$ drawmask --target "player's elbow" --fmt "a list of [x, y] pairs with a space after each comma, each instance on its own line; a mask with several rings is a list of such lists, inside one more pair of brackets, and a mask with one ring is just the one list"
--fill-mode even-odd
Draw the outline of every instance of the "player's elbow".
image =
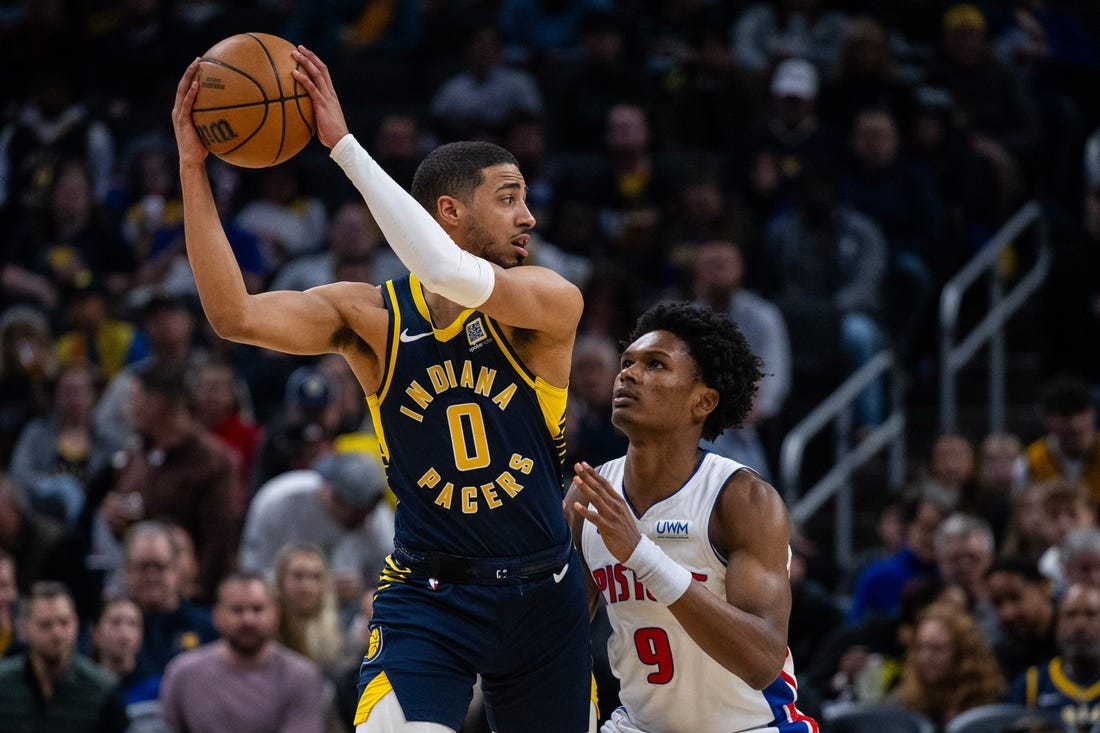
[[739, 676], [751, 687], [756, 690], [762, 690], [774, 683], [781, 673], [786, 659], [787, 650], [785, 644], [780, 644], [777, 649], [775, 645], [769, 645], [769, 649], [762, 651], [755, 659], [750, 669], [742, 671]]
[[207, 318], [214, 333], [221, 339], [236, 342], [247, 342], [252, 331], [246, 311], [242, 308], [219, 308], [207, 310]]

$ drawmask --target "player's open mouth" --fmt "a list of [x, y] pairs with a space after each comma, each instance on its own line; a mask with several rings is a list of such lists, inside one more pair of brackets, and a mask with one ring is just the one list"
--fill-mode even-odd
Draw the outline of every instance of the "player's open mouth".
[[523, 234], [512, 239], [511, 242], [516, 249], [520, 257], [525, 258], [529, 255], [527, 248], [527, 246], [530, 240], [530, 235]]

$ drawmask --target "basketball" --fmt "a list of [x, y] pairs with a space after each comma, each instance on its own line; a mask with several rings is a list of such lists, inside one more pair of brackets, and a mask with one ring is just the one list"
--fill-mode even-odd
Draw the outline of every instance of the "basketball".
[[232, 164], [247, 168], [265, 168], [284, 162], [302, 150], [315, 133], [315, 120], [312, 102], [305, 88], [298, 84], [290, 72], [298, 66], [292, 55], [295, 46], [282, 38], [264, 33], [244, 33], [231, 36], [214, 45], [201, 57], [197, 76], [199, 87], [192, 109], [192, 119], [200, 138], [211, 153]]

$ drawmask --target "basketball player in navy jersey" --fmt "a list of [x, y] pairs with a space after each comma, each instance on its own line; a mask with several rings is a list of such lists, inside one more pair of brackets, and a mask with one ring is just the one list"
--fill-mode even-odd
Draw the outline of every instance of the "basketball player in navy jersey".
[[412, 274], [379, 286], [348, 282], [328, 284], [302, 292], [247, 292], [218, 217], [204, 165], [206, 153], [191, 123], [197, 62], [190, 65], [179, 84], [172, 117], [180, 155], [186, 246], [205, 314], [220, 337], [294, 354], [341, 353], [366, 393], [397, 506], [394, 550], [380, 578], [355, 719], [357, 733], [443, 733], [460, 728], [479, 674], [489, 723], [497, 733], [580, 733], [595, 729], [595, 716], [583, 572], [560, 506], [564, 493], [564, 415], [571, 351], [583, 303], [578, 288], [548, 269], [522, 265], [534, 220], [525, 202], [526, 184], [513, 155], [489, 143], [453, 143], [430, 153], [415, 174], [411, 197], [385, 173], [350, 134], [326, 66], [312, 52], [298, 46], [296, 78], [312, 96], [319, 138], [361, 193], [389, 243]]
[[818, 733], [817, 723], [797, 710], [793, 663], [786, 642], [791, 603], [788, 513], [778, 493], [750, 468], [699, 448], [699, 443], [744, 420], [750, 409], [762, 366], [731, 319], [708, 309], [682, 303], [656, 305], [639, 318], [623, 355], [614, 390], [612, 421], [629, 439], [626, 455], [595, 468], [580, 462], [565, 507], [588, 569], [592, 602], [605, 601], [612, 631], [607, 647], [613, 670], [621, 682], [621, 705], [602, 728], [602, 733]]

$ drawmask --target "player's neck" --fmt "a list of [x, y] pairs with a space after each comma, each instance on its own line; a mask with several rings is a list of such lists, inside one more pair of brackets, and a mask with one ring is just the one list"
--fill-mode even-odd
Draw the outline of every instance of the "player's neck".
[[633, 441], [628, 447], [624, 469], [624, 488], [634, 507], [641, 515], [649, 506], [677, 492], [694, 473], [703, 454], [697, 444], [667, 440], [663, 443], [637, 444]]

